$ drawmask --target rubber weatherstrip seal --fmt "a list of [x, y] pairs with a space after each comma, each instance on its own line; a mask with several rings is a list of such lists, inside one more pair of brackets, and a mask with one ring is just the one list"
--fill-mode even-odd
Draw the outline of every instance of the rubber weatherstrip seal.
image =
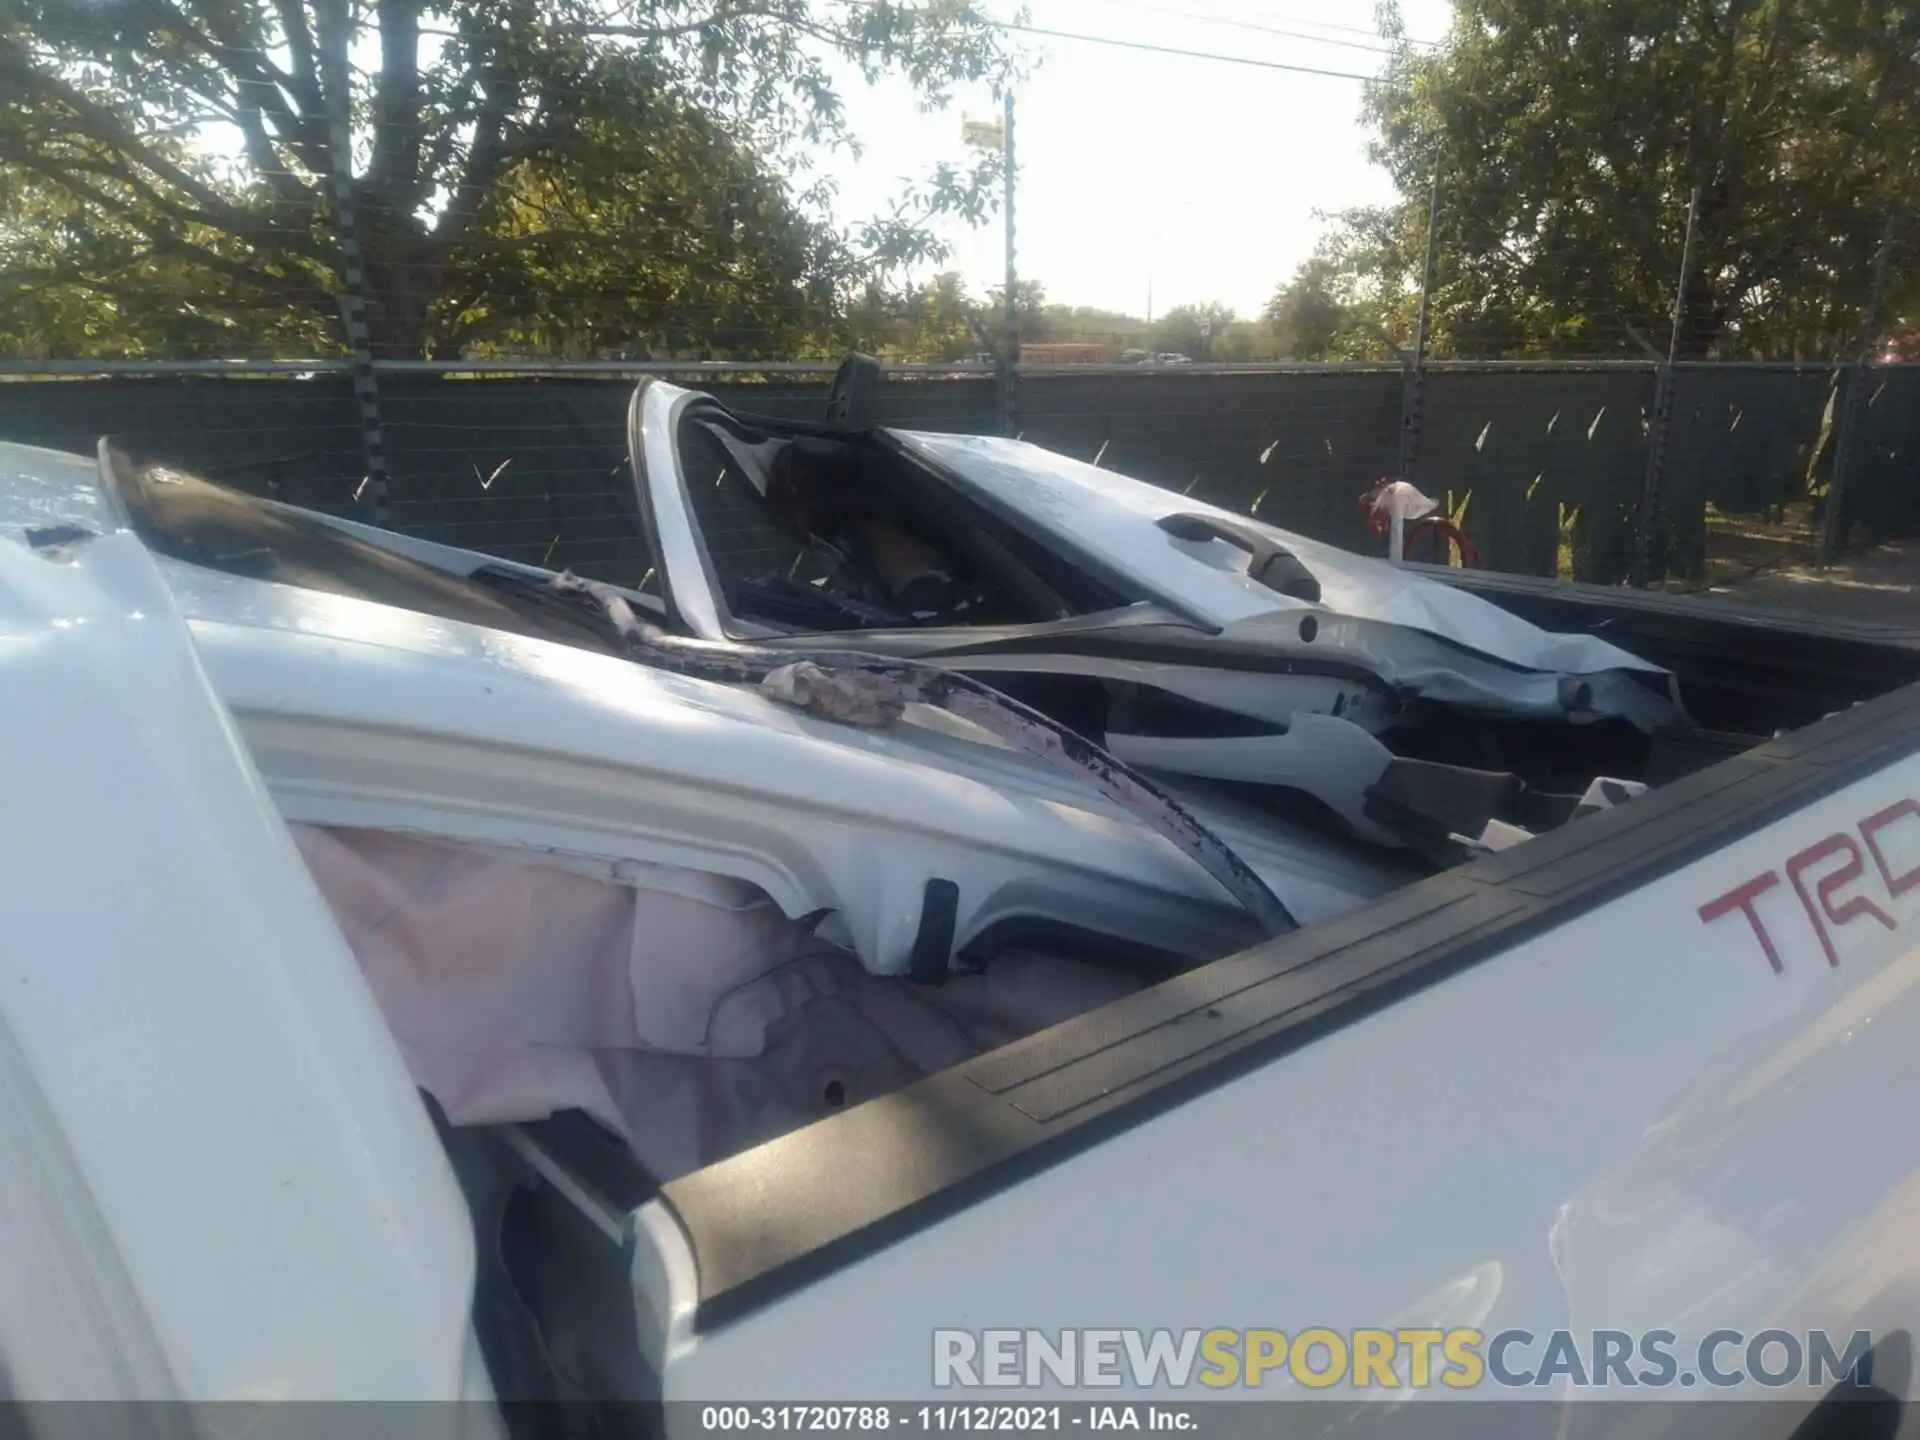
[[660, 1194], [689, 1238], [699, 1275], [695, 1328], [714, 1329], [1129, 1127], [1629, 892], [1920, 750], [1920, 685], [1872, 701], [1556, 832], [1407, 888], [1365, 909], [1237, 954], [672, 1182]]

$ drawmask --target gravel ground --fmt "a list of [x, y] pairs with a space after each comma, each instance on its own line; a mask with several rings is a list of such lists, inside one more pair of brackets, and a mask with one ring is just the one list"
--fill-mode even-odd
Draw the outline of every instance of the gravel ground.
[[1897, 626], [1920, 627], [1920, 543], [1901, 542], [1842, 557], [1825, 570], [1809, 564], [1789, 563], [1711, 587], [1708, 593], [1723, 595], [1760, 608]]
[[1865, 623], [1920, 628], [1920, 539], [1842, 552], [1826, 569], [1814, 564], [1818, 538], [1814, 519], [1806, 506], [1797, 504], [1768, 522], [1760, 518], [1710, 515], [1706, 584], [1696, 591], [1736, 600], [1763, 609]]

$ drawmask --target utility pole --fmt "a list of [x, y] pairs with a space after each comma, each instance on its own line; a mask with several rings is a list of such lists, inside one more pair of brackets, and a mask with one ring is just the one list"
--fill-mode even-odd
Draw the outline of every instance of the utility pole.
[[353, 38], [349, 0], [325, 0], [314, 7], [321, 72], [328, 126], [328, 146], [335, 205], [334, 215], [342, 284], [338, 304], [354, 365], [354, 389], [360, 415], [366, 472], [352, 498], [359, 503], [365, 490], [375, 525], [390, 524], [389, 479], [378, 384], [372, 356], [366, 304], [366, 276], [358, 237], [352, 154], [350, 46]]
[[1017, 434], [1017, 394], [1019, 349], [1018, 278], [1016, 254], [1016, 167], [1014, 95], [1010, 80], [1003, 98], [1003, 167], [1005, 222], [1005, 284], [1002, 351], [1003, 381], [1002, 385], [1003, 427], [1007, 435]]
[[1431, 184], [1422, 273], [1421, 298], [1412, 353], [1403, 378], [1403, 399], [1398, 479], [1411, 484], [1424, 408], [1424, 366], [1430, 321], [1436, 259], [1437, 225], [1441, 202], [1442, 169], [1436, 166]]
[[1691, 194], [1679, 277], [1677, 282], [1667, 358], [1657, 377], [1654, 415], [1649, 434], [1648, 462], [1629, 579], [1634, 589], [1646, 585], [1658, 542], [1663, 538], [1662, 489], [1674, 401], [1675, 379], [1674, 368], [1683, 335], [1687, 289], [1693, 262], [1701, 193], [1696, 185]]
[[1833, 460], [1817, 551], [1817, 564], [1829, 565], [1845, 540], [1843, 502], [1849, 462], [1856, 445], [1857, 432], [1863, 423], [1873, 346], [1877, 338], [1885, 286], [1887, 262], [1896, 234], [1896, 216], [1891, 213], [1875, 261], [1872, 289], [1857, 349], [1843, 372], [1845, 392], [1839, 415]]

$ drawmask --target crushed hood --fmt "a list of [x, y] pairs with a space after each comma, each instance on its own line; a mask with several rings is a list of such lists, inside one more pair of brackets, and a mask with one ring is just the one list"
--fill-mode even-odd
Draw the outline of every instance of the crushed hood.
[[[1662, 677], [1665, 672], [1596, 637], [1550, 633], [1473, 595], [1373, 557], [1358, 555], [1023, 442], [996, 437], [889, 432], [989, 504], [1013, 512], [1060, 543], [1095, 552], [1146, 590], [1229, 634], [1261, 630], [1276, 617], [1290, 621], [1315, 608], [1362, 621], [1417, 631], [1511, 667], [1580, 676], [1618, 670]], [[1319, 606], [1264, 586], [1247, 575], [1247, 555], [1222, 544], [1176, 539], [1161, 529], [1161, 522], [1174, 515], [1201, 515], [1257, 531], [1294, 553], [1320, 584]]]

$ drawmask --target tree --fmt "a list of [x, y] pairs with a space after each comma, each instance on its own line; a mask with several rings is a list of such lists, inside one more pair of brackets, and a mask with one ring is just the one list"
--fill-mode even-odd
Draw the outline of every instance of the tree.
[[831, 228], [797, 208], [779, 175], [690, 110], [659, 122], [654, 146], [667, 162], [628, 170], [606, 166], [594, 146], [583, 157], [571, 147], [533, 159], [502, 179], [493, 198], [494, 236], [466, 247], [447, 265], [436, 308], [435, 344], [452, 353], [637, 358], [712, 358], [799, 353], [843, 309], [846, 292], [863, 277], [856, 255]]
[[1325, 254], [1316, 254], [1299, 265], [1292, 280], [1278, 288], [1262, 312], [1262, 323], [1275, 335], [1281, 357], [1305, 361], [1326, 360], [1347, 319], [1347, 308], [1336, 291], [1341, 279], [1334, 261]]
[[1036, 321], [1036, 333], [1049, 342], [1106, 345], [1117, 351], [1145, 346], [1148, 342], [1147, 327], [1143, 319], [1126, 313], [1085, 306], [1049, 303], [1042, 306]]
[[1228, 327], [1237, 321], [1236, 312], [1229, 306], [1216, 302], [1175, 306], [1154, 322], [1152, 344], [1159, 351], [1185, 354], [1193, 358], [1205, 358], [1212, 340], [1223, 335]]
[[1920, 132], [1920, 10], [1879, 0], [1459, 0], [1453, 32], [1437, 51], [1418, 54], [1404, 43], [1367, 102], [1376, 160], [1388, 169], [1404, 198], [1398, 205], [1344, 216], [1328, 242], [1339, 255], [1342, 282], [1366, 296], [1375, 321], [1410, 338], [1405, 319], [1417, 301], [1429, 186], [1436, 169], [1443, 173], [1432, 341], [1440, 352], [1475, 356], [1579, 352], [1641, 356], [1665, 348], [1691, 193], [1699, 191], [1700, 216], [1680, 343], [1684, 356], [1832, 356], [1858, 347], [1879, 249], [1897, 219], [1883, 321], [1920, 301], [1920, 175], [1912, 136]]
[[994, 323], [980, 302], [969, 296], [962, 275], [945, 271], [929, 281], [894, 290], [878, 284], [869, 287], [849, 313], [847, 341], [855, 347], [878, 358], [909, 363], [965, 360], [980, 352], [982, 346], [972, 327]]
[[[145, 356], [234, 354], [252, 346], [295, 356], [323, 353], [337, 342], [338, 319], [228, 285], [210, 285], [205, 268], [173, 254], [157, 253], [141, 236], [90, 209], [66, 191], [32, 176], [0, 168], [0, 353], [27, 358], [66, 358], [104, 353]], [[121, 283], [128, 274], [138, 274], [136, 283]]]
[[[1017, 282], [1015, 308], [1021, 343], [1034, 343], [1054, 338], [1047, 322], [1048, 307], [1043, 284], [1035, 279]], [[1005, 285], [989, 288], [983, 319], [997, 345], [1005, 323]]]
[[887, 216], [840, 236], [804, 213], [822, 192], [790, 193], [800, 143], [852, 146], [828, 65], [838, 55], [872, 77], [898, 70], [933, 104], [955, 83], [999, 77], [1008, 59], [971, 0], [841, 6], [825, 0], [99, 0], [0, 0], [0, 172], [10, 190], [71, 221], [59, 246], [12, 231], [4, 263], [10, 284], [50, 301], [53, 290], [141, 307], [144, 295], [180, 282], [225, 320], [302, 331], [332, 320], [347, 276], [334, 183], [343, 120], [352, 153], [351, 199], [375, 354], [404, 357], [567, 330], [576, 345], [662, 328], [661, 297], [695, 300], [735, 333], [752, 330], [796, 293], [845, 293], [865, 274], [941, 253], [926, 223], [933, 213], [987, 214], [998, 157], [966, 172], [945, 165]]

